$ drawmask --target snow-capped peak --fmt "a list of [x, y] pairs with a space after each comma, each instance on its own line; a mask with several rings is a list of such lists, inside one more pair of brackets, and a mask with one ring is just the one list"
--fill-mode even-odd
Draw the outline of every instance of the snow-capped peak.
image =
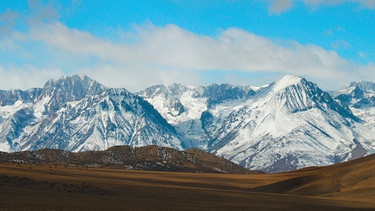
[[352, 82], [350, 83], [350, 87], [357, 86], [363, 90], [366, 91], [375, 91], [375, 83], [374, 83], [370, 81], [362, 81], [360, 82]]
[[360, 82], [352, 82], [348, 85], [338, 90], [333, 91], [331, 92], [334, 96], [345, 95], [350, 96], [354, 98], [359, 99], [363, 98], [365, 94], [371, 94], [375, 93], [375, 83], [368, 81], [362, 81]]
[[285, 89], [287, 87], [300, 83], [303, 79], [302, 77], [294, 75], [286, 75], [279, 80], [275, 82], [273, 86], [273, 90], [276, 92]]
[[50, 95], [58, 95], [62, 98], [69, 101], [74, 100], [79, 100], [83, 98], [87, 95], [95, 94], [99, 94], [106, 90], [107, 88], [101, 84], [90, 78], [86, 76], [72, 75], [74, 76], [65, 76], [57, 80], [50, 80], [45, 84], [44, 88], [44, 92], [41, 96]]
[[94, 86], [99, 86], [103, 88], [104, 88], [104, 86], [92, 79], [87, 76], [71, 75], [73, 76], [64, 76], [57, 80], [54, 80], [52, 79], [47, 82], [44, 87], [45, 88], [57, 87], [62, 88], [68, 88], [83, 87], [88, 88]]

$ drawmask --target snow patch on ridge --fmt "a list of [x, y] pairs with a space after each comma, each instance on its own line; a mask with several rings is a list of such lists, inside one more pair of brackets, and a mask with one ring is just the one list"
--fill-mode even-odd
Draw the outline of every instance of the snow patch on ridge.
[[293, 75], [286, 75], [276, 82], [275, 83], [273, 87], [273, 89], [276, 93], [277, 92], [286, 88], [287, 87], [300, 83], [302, 79], [302, 77]]

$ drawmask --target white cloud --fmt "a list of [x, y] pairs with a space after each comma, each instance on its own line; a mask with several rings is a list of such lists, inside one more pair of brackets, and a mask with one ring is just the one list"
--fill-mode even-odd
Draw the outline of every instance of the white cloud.
[[81, 56], [95, 56], [106, 62], [135, 67], [139, 66], [155, 69], [162, 68], [173, 71], [200, 70], [227, 70], [289, 72], [317, 77], [331, 77], [339, 71], [352, 65], [333, 51], [329, 51], [314, 45], [303, 45], [296, 42], [283, 41], [277, 42], [248, 32], [240, 29], [232, 28], [223, 31], [215, 38], [198, 35], [180, 28], [175, 25], [168, 25], [164, 27], [157, 27], [152, 25], [138, 26], [133, 36], [137, 38], [131, 43], [116, 43], [100, 39], [87, 32], [71, 29], [60, 23], [44, 25], [44, 27], [31, 30], [31, 37], [44, 42], [51, 47]]
[[[125, 32], [126, 36], [124, 40], [115, 42], [99, 38], [88, 32], [70, 28], [58, 22], [33, 25], [28, 33], [18, 35], [13, 38], [22, 40], [21, 47], [23, 42], [39, 43], [39, 50], [44, 50], [43, 59], [48, 62], [47, 68], [39, 63], [37, 67], [33, 67], [31, 72], [26, 67], [18, 68], [14, 73], [8, 70], [2, 69], [0, 80], [1, 84], [14, 88], [17, 83], [16, 77], [25, 80], [20, 69], [24, 68], [27, 76], [39, 75], [36, 70], [39, 66], [42, 70], [42, 74], [32, 83], [19, 83], [19, 88], [28, 87], [33, 84], [38, 84], [42, 80], [47, 81], [47, 77], [59, 76], [65, 68], [64, 64], [77, 64], [77, 68], [68, 73], [86, 74], [108, 86], [115, 87], [125, 87], [134, 92], [154, 84], [179, 82], [186, 83], [204, 83], [203, 75], [215, 75], [215, 71], [227, 72], [230, 77], [230, 81], [237, 81], [234, 72], [251, 73], [270, 73], [279, 75], [288, 73], [300, 75], [327, 85], [329, 80], [331, 85], [340, 85], [367, 75], [375, 75], [367, 73], [374, 71], [374, 65], [359, 65], [348, 61], [341, 57], [334, 51], [327, 50], [315, 45], [303, 45], [297, 42], [281, 40], [273, 40], [236, 28], [230, 28], [219, 32], [216, 37], [202, 36], [183, 29], [175, 25], [168, 25], [160, 27], [149, 24], [134, 27], [133, 32]], [[238, 76], [238, 84], [245, 84], [249, 78]], [[23, 45], [23, 51], [33, 51]], [[266, 80], [263, 84], [271, 82]]]
[[16, 67], [14, 66], [6, 68], [0, 65], [0, 89], [26, 89], [36, 87], [40, 87], [51, 78], [57, 79], [65, 74], [57, 68], [50, 69], [44, 68], [38, 68], [33, 66], [27, 65], [28, 66]]

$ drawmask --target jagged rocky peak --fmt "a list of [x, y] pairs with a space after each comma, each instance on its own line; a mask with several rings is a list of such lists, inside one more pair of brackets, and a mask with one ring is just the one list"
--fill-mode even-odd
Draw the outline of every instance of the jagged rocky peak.
[[67, 96], [72, 98], [72, 100], [76, 100], [81, 99], [87, 95], [88, 94], [98, 94], [105, 90], [106, 88], [101, 84], [92, 79], [87, 76], [82, 76], [74, 75], [72, 76], [65, 76], [57, 80], [50, 80], [45, 84], [44, 89], [44, 90], [48, 92], [53, 91], [60, 93], [58, 92], [66, 92]]
[[47, 110], [51, 110], [53, 111], [63, 104], [74, 101], [80, 100], [90, 95], [98, 95], [107, 89], [106, 87], [92, 79], [86, 76], [72, 75], [74, 76], [65, 76], [57, 80], [49, 80], [45, 85], [42, 93], [38, 99], [47, 98], [52, 98], [47, 104]]
[[31, 103], [35, 101], [41, 93], [42, 89], [38, 88], [33, 88], [25, 91], [17, 89], [15, 90], [0, 90], [0, 106], [2, 106], [13, 105], [15, 102], [19, 101], [23, 103]]
[[351, 82], [349, 86], [350, 87], [358, 88], [364, 92], [367, 93], [374, 93], [375, 91], [375, 83], [368, 81], [362, 81], [360, 82]]
[[375, 83], [368, 81], [364, 81], [360, 82], [352, 82], [348, 85], [344, 87], [339, 90], [331, 92], [335, 99], [342, 104], [356, 108], [363, 108], [374, 107], [375, 105]]
[[182, 94], [190, 90], [192, 90], [195, 88], [188, 87], [188, 86], [177, 83], [172, 83], [174, 84], [170, 84], [167, 86], [169, 91], [172, 96], [177, 96]]
[[175, 98], [180, 96], [186, 92], [190, 90], [194, 90], [194, 88], [190, 88], [187, 86], [177, 83], [172, 83], [174, 84], [165, 85], [159, 84], [161, 85], [155, 85], [148, 88], [143, 91], [139, 92], [138, 94], [141, 96], [153, 97], [158, 96], [173, 97]]
[[159, 95], [164, 93], [167, 92], [167, 89], [165, 85], [156, 85], [152, 86], [138, 93], [138, 95], [143, 96], [147, 96], [151, 97]]
[[226, 101], [235, 100], [244, 98], [249, 97], [255, 94], [255, 91], [249, 86], [236, 86], [228, 84], [213, 84], [211, 85], [206, 86], [202, 89], [204, 89], [203, 96], [207, 98], [208, 99], [207, 101], [208, 107], [225, 102]]
[[57, 80], [51, 79], [45, 84], [43, 88], [34, 88], [26, 90], [0, 90], [0, 106], [12, 105], [16, 102], [19, 101], [23, 103], [35, 103], [36, 99], [41, 99], [45, 97], [55, 97], [58, 102], [62, 103], [83, 99], [86, 95], [95, 94], [99, 94], [106, 89], [103, 85], [88, 77], [84, 76], [72, 75], [74, 76], [65, 76]]
[[375, 94], [375, 83], [368, 81], [364, 81], [360, 82], [352, 82], [348, 85], [340, 89], [341, 90], [334, 91], [331, 93], [340, 99], [342, 98], [342, 100], [351, 100], [352, 98], [357, 99], [359, 99], [365, 97], [365, 95], [371, 94]]
[[229, 101], [245, 98], [251, 97], [255, 94], [255, 90], [250, 87], [252, 86], [238, 86], [227, 84], [213, 84], [201, 86], [191, 86], [176, 83], [168, 85], [158, 85], [150, 87], [145, 90], [137, 94], [147, 99], [153, 99], [159, 101], [163, 98], [166, 98], [168, 102], [164, 103], [164, 106], [181, 112], [181, 102], [189, 103], [192, 101], [187, 99], [200, 100], [209, 107]]

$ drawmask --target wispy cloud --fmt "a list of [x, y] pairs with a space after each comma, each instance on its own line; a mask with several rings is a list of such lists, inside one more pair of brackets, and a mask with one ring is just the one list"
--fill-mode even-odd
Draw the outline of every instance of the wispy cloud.
[[56, 20], [60, 19], [60, 15], [56, 8], [59, 8], [60, 6], [57, 1], [49, 1], [48, 4], [43, 4], [45, 3], [41, 0], [28, 0], [28, 4], [30, 9], [30, 13], [25, 16], [29, 22], [37, 22], [35, 23], [42, 22], [48, 22]]
[[269, 12], [272, 14], [279, 14], [283, 12], [288, 10], [288, 9], [292, 7], [292, 0], [270, 0], [270, 5]]
[[69, 28], [61, 23], [55, 23], [32, 29], [31, 34], [26, 36], [31, 39], [40, 41], [57, 50], [65, 51], [72, 54], [87, 56], [94, 56], [104, 61], [122, 64], [138, 64], [163, 67], [169, 69], [220, 70], [228, 70], [233, 69], [247, 71], [293, 71], [298, 72], [302, 69], [314, 70], [314, 72], [325, 71], [347, 65], [347, 62], [333, 51], [328, 51], [318, 46], [312, 45], [303, 45], [296, 42], [286, 41], [274, 41], [237, 28], [232, 28], [222, 31], [216, 38], [194, 34], [175, 25], [169, 25], [162, 27], [153, 26], [149, 24], [145, 26], [138, 26], [136, 32], [132, 36], [137, 37], [133, 43], [117, 43], [100, 39], [87, 32]]
[[314, 9], [317, 9], [317, 7], [322, 6], [333, 5], [337, 5], [347, 3], [356, 3], [361, 6], [360, 7], [372, 9], [375, 9], [375, 0], [266, 0], [269, 4], [269, 12], [272, 14], [280, 14], [287, 11], [291, 8], [293, 7], [294, 3], [301, 2], [310, 7]]
[[348, 49], [352, 46], [349, 43], [343, 40], [335, 40], [335, 41], [331, 43], [331, 46], [335, 49]]
[[0, 37], [3, 37], [8, 34], [11, 33], [13, 27], [14, 27], [16, 19], [20, 17], [20, 14], [17, 13], [9, 9], [7, 9], [5, 13], [0, 14]]

